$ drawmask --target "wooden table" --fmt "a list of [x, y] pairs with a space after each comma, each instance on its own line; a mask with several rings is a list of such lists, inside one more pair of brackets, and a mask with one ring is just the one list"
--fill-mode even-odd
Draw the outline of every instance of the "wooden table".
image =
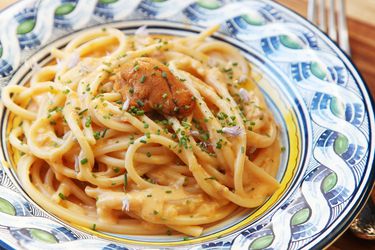
[[[375, 0], [346, 0], [349, 19], [348, 21], [350, 37], [350, 41], [352, 52], [352, 59], [359, 69], [371, 91], [372, 95], [375, 96], [375, 69], [373, 68], [375, 63], [375, 19], [374, 15], [375, 11]], [[350, 231], [347, 231], [333, 244], [327, 249], [332, 250], [351, 250], [355, 249], [362, 250], [362, 249], [367, 250], [375, 249], [375, 241], [368, 241], [359, 239], [352, 235]], [[306, 16], [306, 12], [307, 0], [277, 0], [279, 2], [305, 16]], [[0, 0], [0, 9], [1, 9], [16, 1], [17, 0]]]

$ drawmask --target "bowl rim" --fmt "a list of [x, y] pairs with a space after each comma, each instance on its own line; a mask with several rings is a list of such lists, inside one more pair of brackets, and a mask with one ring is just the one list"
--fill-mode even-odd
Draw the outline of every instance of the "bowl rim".
[[[356, 81], [356, 84], [359, 88], [364, 98], [364, 103], [368, 109], [369, 125], [369, 138], [371, 139], [373, 134], [375, 121], [374, 117], [375, 113], [375, 100], [363, 76], [353, 60], [343, 49], [338, 46], [338, 44], [325, 33], [320, 30], [318, 26], [301, 15], [301, 14], [279, 2], [272, 2], [268, 0], [258, 0], [276, 5], [288, 13], [292, 14], [300, 22], [313, 29], [314, 33], [319, 35], [320, 38], [325, 39], [330, 46], [330, 48], [335, 50], [340, 60], [347, 66], [353, 67], [350, 71], [354, 77], [361, 81]], [[372, 170], [368, 176], [366, 185], [363, 188], [363, 192], [355, 200], [355, 205], [350, 210], [349, 215], [340, 221], [341, 223], [332, 230], [331, 230], [330, 234], [326, 235], [323, 239], [312, 245], [318, 239], [315, 239], [305, 246], [317, 249], [323, 249], [331, 245], [342, 235], [343, 235], [353, 221], [361, 211], [370, 197], [371, 193], [375, 187], [375, 168], [374, 153], [374, 147], [370, 147], [369, 150], [369, 157], [367, 167], [371, 166]], [[371, 141], [370, 139], [369, 144], [371, 146]], [[348, 63], [345, 63], [346, 59]]]
[[[293, 10], [279, 3], [268, 0], [257, 0], [258, 2], [262, 2], [276, 7], [283, 12], [291, 15], [296, 22], [302, 24], [312, 30], [318, 37], [326, 42], [330, 48], [334, 50], [338, 57], [346, 66], [356, 81], [356, 84], [363, 98], [363, 102], [367, 111], [367, 116], [369, 120], [369, 131], [368, 152], [369, 152], [366, 166], [371, 168], [371, 170], [364, 172], [364, 178], [366, 178], [366, 182], [360, 183], [356, 189], [357, 192], [353, 195], [350, 204], [352, 205], [345, 217], [338, 222], [330, 224], [325, 233], [323, 233], [305, 245], [304, 248], [323, 248], [333, 243], [349, 226], [351, 222], [361, 210], [375, 185], [374, 181], [375, 177], [374, 146], [373, 131], [375, 131], [374, 110], [375, 105], [374, 98], [371, 93], [360, 72], [350, 57], [331, 39], [312, 23]], [[20, 0], [0, 10], [0, 15], [17, 5], [21, 6], [28, 2], [32, 2], [35, 0]], [[4, 244], [7, 245], [6, 243], [0, 240], [0, 245]]]

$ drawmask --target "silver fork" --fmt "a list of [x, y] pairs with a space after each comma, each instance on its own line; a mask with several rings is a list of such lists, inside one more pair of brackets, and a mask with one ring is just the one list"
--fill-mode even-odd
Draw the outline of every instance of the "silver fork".
[[349, 37], [347, 23], [346, 19], [345, 0], [308, 0], [308, 20], [309, 20], [319, 26], [320, 29], [325, 32], [330, 36], [332, 40], [336, 41], [341, 48], [350, 56], [350, 50]]

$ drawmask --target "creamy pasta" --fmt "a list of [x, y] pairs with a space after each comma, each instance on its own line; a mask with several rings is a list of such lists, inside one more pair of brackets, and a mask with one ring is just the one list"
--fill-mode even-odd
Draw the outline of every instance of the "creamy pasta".
[[5, 87], [2, 92], [2, 101], [12, 114], [13, 126], [9, 133], [10, 151], [15, 155], [16, 171], [23, 187], [30, 196], [45, 209], [67, 221], [97, 230], [126, 234], [170, 234], [181, 233], [193, 236], [200, 236], [206, 227], [227, 218], [237, 207], [252, 208], [259, 206], [278, 189], [279, 184], [275, 177], [278, 169], [281, 150], [277, 125], [252, 77], [251, 66], [238, 50], [228, 44], [208, 38], [219, 28], [215, 26], [199, 34], [186, 37], [178, 37], [162, 35], [150, 35], [144, 27], [134, 35], [128, 36], [119, 30], [110, 28], [91, 30], [77, 35], [62, 49], [53, 49], [51, 53], [54, 59], [47, 65], [33, 71], [32, 77], [26, 86], [12, 85]]

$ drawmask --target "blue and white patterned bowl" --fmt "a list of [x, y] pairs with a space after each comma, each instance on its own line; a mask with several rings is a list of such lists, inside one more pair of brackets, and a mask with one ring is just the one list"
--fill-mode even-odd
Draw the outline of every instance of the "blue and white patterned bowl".
[[237, 215], [205, 233], [202, 237], [187, 239], [169, 236], [161, 237], [117, 235], [94, 231], [66, 223], [45, 211], [30, 199], [23, 190], [13, 169], [5, 162], [11, 162], [6, 139], [9, 112], [0, 105], [1, 124], [0, 181], [0, 247], [15, 249], [23, 248], [32, 249], [177, 249], [322, 249], [343, 232], [361, 208], [372, 187], [375, 171], [372, 167], [374, 158], [374, 113], [371, 99], [357, 70], [340, 49], [326, 36], [304, 19], [287, 9], [271, 1], [265, 0], [130, 0], [23, 0], [0, 12], [0, 85], [15, 84], [24, 84], [30, 75], [33, 63], [44, 64], [50, 59], [49, 46], [63, 46], [77, 32], [98, 25], [116, 27], [126, 33], [132, 33], [140, 25], [147, 25], [151, 33], [182, 35], [195, 33], [210, 25], [221, 23], [220, 33], [214, 39], [223, 40], [239, 48], [252, 63], [256, 72], [263, 75], [263, 79], [258, 82], [282, 130], [282, 143], [286, 148], [278, 175], [282, 188], [262, 206], [254, 211]]

